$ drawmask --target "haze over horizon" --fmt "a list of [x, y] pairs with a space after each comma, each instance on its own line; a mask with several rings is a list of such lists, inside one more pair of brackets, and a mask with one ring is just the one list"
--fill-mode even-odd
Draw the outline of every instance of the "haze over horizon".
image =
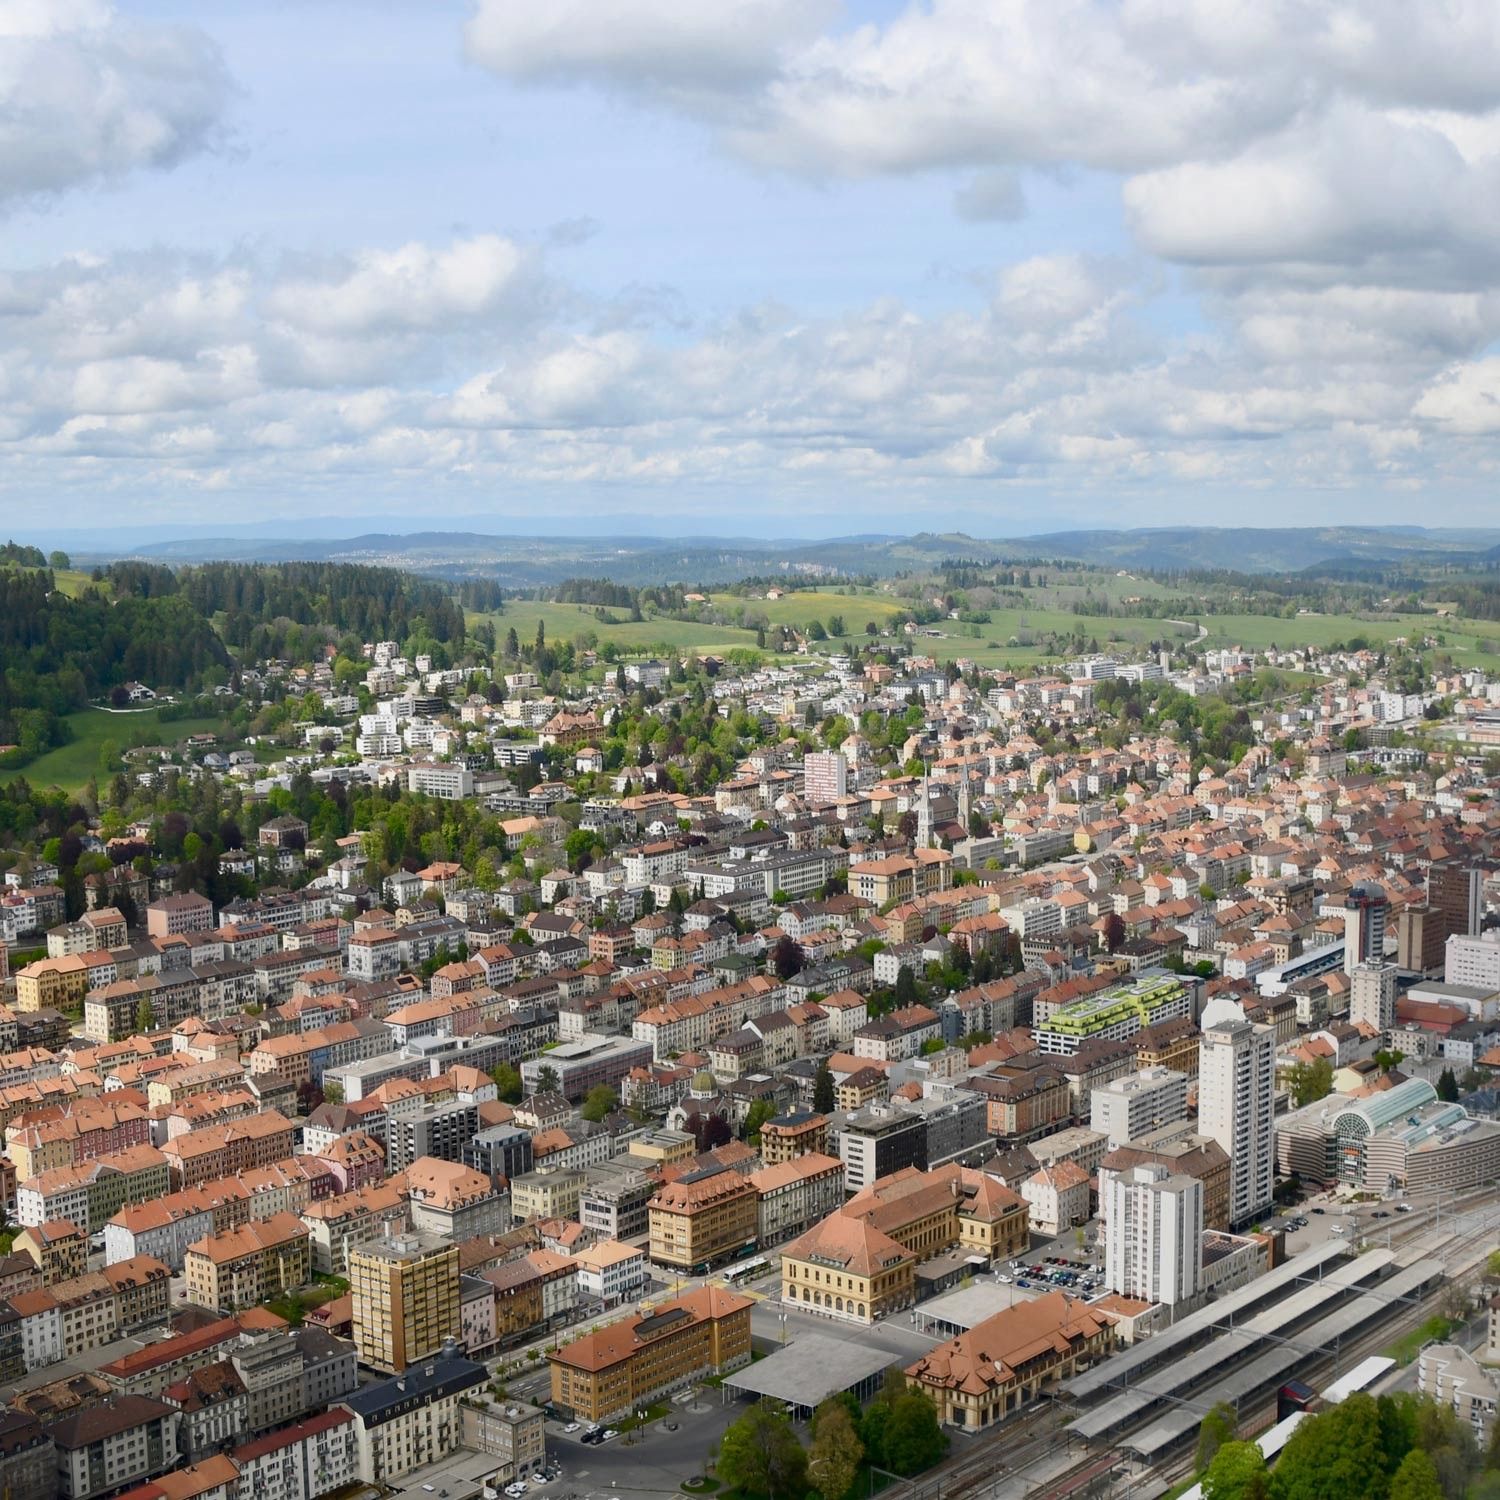
[[494, 532], [816, 537], [961, 529], [981, 537], [1140, 525], [1490, 524], [1500, 377], [1500, 11], [1472, 0], [1421, 12], [1383, 0], [1287, 0], [1249, 9], [1203, 0], [714, 0], [433, 0], [422, 6], [256, 0], [0, 0], [0, 453], [0, 504], [18, 534], [339, 524], [345, 534], [455, 527]]

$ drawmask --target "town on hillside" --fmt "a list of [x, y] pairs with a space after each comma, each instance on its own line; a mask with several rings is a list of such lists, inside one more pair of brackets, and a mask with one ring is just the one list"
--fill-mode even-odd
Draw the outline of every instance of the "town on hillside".
[[[97, 673], [84, 642], [72, 664], [97, 701], [55, 699], [0, 787], [0, 1204], [0, 1492], [24, 1500], [200, 1500], [688, 1494], [890, 1496], [1260, 1494], [1402, 1420], [1390, 1466], [1429, 1460], [1467, 1484], [1500, 1449], [1500, 913], [1500, 673], [1415, 641], [1190, 648], [1179, 638], [1013, 666], [942, 652], [913, 620], [779, 634], [763, 649], [628, 651], [572, 640], [475, 627], [426, 584], [400, 606], [320, 621], [248, 569], [131, 604], [156, 645]], [[34, 771], [103, 724], [70, 784]], [[68, 612], [50, 587], [27, 607]]]

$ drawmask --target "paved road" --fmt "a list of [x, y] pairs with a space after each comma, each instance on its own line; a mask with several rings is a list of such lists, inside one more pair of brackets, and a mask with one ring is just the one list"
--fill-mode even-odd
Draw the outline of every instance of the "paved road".
[[[596, 1500], [612, 1495], [624, 1500], [650, 1500], [676, 1492], [684, 1479], [703, 1471], [725, 1428], [740, 1415], [742, 1409], [733, 1399], [721, 1404], [719, 1391], [708, 1390], [701, 1403], [673, 1402], [669, 1416], [635, 1433], [598, 1446], [581, 1443], [582, 1431], [569, 1437], [558, 1424], [548, 1423], [548, 1450], [561, 1463], [562, 1476], [538, 1492], [551, 1500], [570, 1493]], [[676, 1423], [676, 1430], [667, 1430], [666, 1422]]]

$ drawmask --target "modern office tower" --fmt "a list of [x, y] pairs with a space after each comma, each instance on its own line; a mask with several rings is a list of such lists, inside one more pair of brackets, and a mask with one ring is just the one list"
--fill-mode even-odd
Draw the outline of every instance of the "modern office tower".
[[353, 1333], [361, 1364], [395, 1373], [441, 1350], [445, 1341], [460, 1335], [460, 1272], [457, 1246], [408, 1231], [353, 1248], [349, 1254], [349, 1273], [353, 1302]]
[[1345, 972], [1351, 975], [1359, 964], [1370, 961], [1382, 961], [1389, 906], [1388, 898], [1382, 888], [1372, 882], [1353, 886], [1345, 897], [1345, 947], [1344, 964]]
[[1439, 916], [1444, 941], [1452, 935], [1473, 936], [1480, 932], [1482, 923], [1484, 871], [1455, 860], [1435, 864], [1429, 868], [1427, 881], [1428, 905]]
[[1196, 1296], [1201, 1282], [1201, 1247], [1203, 1223], [1203, 1187], [1201, 1181], [1185, 1175], [1173, 1175], [1161, 1164], [1146, 1164], [1109, 1179], [1109, 1198], [1105, 1237], [1105, 1278], [1110, 1289], [1124, 1296], [1172, 1306]]
[[1443, 932], [1443, 915], [1427, 905], [1416, 906], [1406, 905], [1397, 913], [1397, 961], [1400, 968], [1425, 974], [1443, 970], [1446, 939]]
[[1203, 1013], [1199, 1081], [1199, 1130], [1219, 1143], [1231, 1162], [1229, 1221], [1232, 1228], [1249, 1223], [1271, 1207], [1273, 1199], [1274, 1145], [1274, 1062], [1276, 1041], [1274, 1028], [1247, 1021], [1240, 1004], [1218, 998], [1210, 1002]]
[[1383, 1036], [1394, 1025], [1396, 992], [1396, 966], [1390, 963], [1366, 962], [1356, 967], [1351, 977], [1350, 1022], [1356, 1024], [1367, 1023]]

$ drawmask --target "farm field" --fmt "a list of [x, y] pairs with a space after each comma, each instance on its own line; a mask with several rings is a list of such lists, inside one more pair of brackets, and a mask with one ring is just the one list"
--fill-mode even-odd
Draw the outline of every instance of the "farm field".
[[66, 569], [54, 571], [54, 582], [57, 590], [70, 598], [77, 598], [92, 584], [91, 573], [75, 569]]
[[[992, 609], [990, 623], [973, 627], [945, 620], [932, 627], [942, 632], [941, 638], [917, 637], [945, 657], [960, 654], [991, 664], [1013, 661], [1020, 666], [1055, 659], [1055, 654], [1040, 651], [1031, 644], [1032, 637], [1081, 631], [1105, 645], [1110, 640], [1132, 648], [1160, 638], [1191, 639], [1194, 631], [1159, 619], [1117, 619], [1076, 616], [1064, 605], [1063, 590], [1036, 590], [1038, 599], [1055, 607]], [[502, 614], [469, 613], [470, 628], [488, 618], [500, 638], [512, 627], [524, 644], [534, 639], [538, 621], [544, 622], [548, 641], [575, 640], [586, 631], [629, 652], [645, 653], [658, 646], [707, 651], [756, 646], [754, 629], [658, 617], [639, 622], [602, 623], [588, 606], [520, 599], [508, 601]], [[863, 643], [867, 621], [885, 629], [907, 607], [903, 601], [874, 590], [848, 591], [796, 591], [778, 600], [746, 599], [724, 594], [710, 595], [714, 607], [727, 610], [742, 605], [749, 613], [764, 615], [772, 625], [804, 626], [816, 618], [826, 626], [831, 616], [842, 616], [848, 641]]]
[[67, 716], [75, 736], [68, 744], [56, 748], [17, 769], [0, 771], [0, 785], [22, 776], [34, 788], [58, 787], [71, 793], [81, 790], [98, 771], [100, 750], [106, 740], [112, 740], [122, 749], [145, 744], [175, 744], [194, 734], [223, 732], [224, 720], [210, 717], [175, 720], [162, 725], [156, 710], [114, 713], [92, 707]]
[[905, 605], [898, 599], [876, 590], [840, 590], [796, 591], [774, 600], [719, 593], [709, 595], [714, 606], [726, 610], [742, 607], [747, 613], [764, 616], [773, 625], [803, 626], [815, 618], [826, 624], [831, 615], [842, 615], [848, 633], [862, 634], [867, 620], [883, 626], [902, 612]]
[[943, 660], [962, 656], [983, 666], [1029, 669], [1059, 661], [1066, 654], [1035, 644], [1037, 638], [1053, 634], [1067, 637], [1078, 631], [1097, 643], [1101, 652], [1142, 650], [1155, 640], [1190, 644], [1197, 631], [1166, 619], [1077, 616], [1068, 611], [1050, 609], [992, 610], [990, 623], [970, 627], [955, 621], [943, 621], [930, 628], [940, 631], [942, 637], [917, 636], [913, 648]]
[[1404, 615], [1366, 618], [1352, 614], [1302, 615], [1292, 619], [1255, 615], [1202, 615], [1198, 617], [1209, 632], [1205, 646], [1242, 645], [1250, 649], [1263, 649], [1269, 646], [1325, 646], [1361, 635], [1372, 642], [1443, 636], [1447, 647], [1460, 663], [1475, 663], [1500, 653], [1500, 622], [1478, 621], [1428, 615]]
[[649, 654], [656, 646], [710, 652], [756, 646], [755, 631], [658, 617], [632, 623], [621, 609], [608, 611], [619, 619], [619, 623], [607, 624], [596, 618], [592, 606], [520, 599], [507, 601], [503, 613], [467, 613], [469, 629], [486, 619], [493, 625], [497, 638], [503, 640], [506, 630], [514, 628], [522, 644], [534, 641], [538, 622], [544, 623], [548, 642], [575, 641], [585, 632], [592, 632], [602, 644], [608, 640], [630, 654]]
[[[990, 621], [976, 626], [945, 619], [930, 627], [941, 634], [915, 637], [914, 648], [944, 660], [961, 655], [983, 666], [1033, 670], [1068, 654], [1035, 644], [1044, 637], [1083, 635], [1104, 650], [1138, 651], [1156, 640], [1198, 646], [1196, 620], [1207, 630], [1202, 647], [1325, 646], [1361, 635], [1373, 642], [1441, 635], [1459, 664], [1480, 663], [1500, 655], [1500, 623], [1416, 615], [1363, 618], [1353, 614], [1303, 615], [1291, 619], [1258, 614], [1203, 614], [1186, 606], [1177, 618], [1076, 615], [1070, 606], [1087, 592], [1082, 586], [1049, 583], [1031, 591], [1036, 606], [989, 609]], [[590, 606], [512, 599], [501, 614], [468, 616], [471, 626], [488, 617], [500, 638], [512, 626], [524, 643], [534, 639], [538, 621], [545, 622], [548, 640], [576, 639], [587, 631], [631, 654], [646, 654], [658, 648], [707, 652], [755, 646], [755, 631], [734, 626], [656, 617], [640, 622], [601, 623]], [[709, 599], [718, 610], [742, 608], [777, 625], [804, 626], [842, 616], [848, 641], [863, 643], [867, 621], [885, 629], [907, 606], [903, 600], [881, 590], [831, 589], [794, 591], [775, 601], [714, 592]], [[1142, 587], [1133, 578], [1112, 576], [1092, 581], [1091, 593], [1117, 600]]]

